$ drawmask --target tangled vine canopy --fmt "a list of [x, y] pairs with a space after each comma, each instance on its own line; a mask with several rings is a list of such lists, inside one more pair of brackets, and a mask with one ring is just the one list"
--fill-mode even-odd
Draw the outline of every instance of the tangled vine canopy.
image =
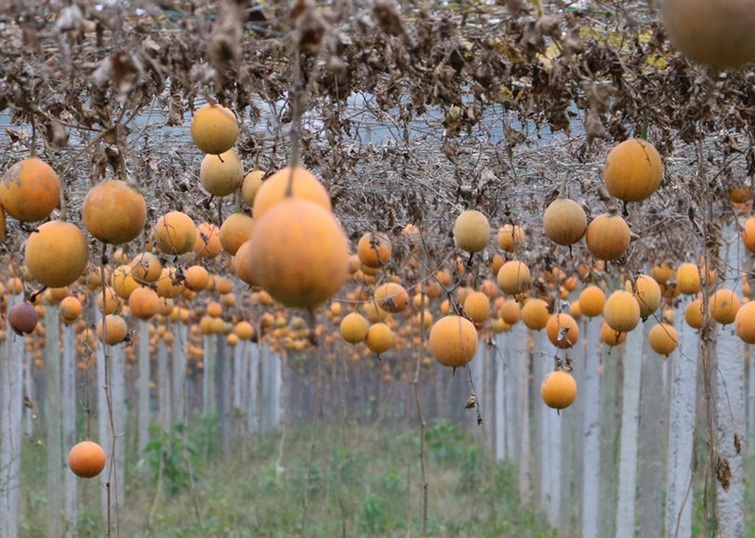
[[[105, 178], [124, 178], [138, 185], [148, 198], [150, 223], [166, 210], [182, 209], [198, 220], [215, 221], [232, 210], [233, 201], [209, 198], [198, 183], [200, 153], [189, 141], [188, 126], [193, 110], [206, 101], [217, 101], [235, 111], [243, 129], [236, 149], [248, 169], [276, 170], [291, 158], [293, 134], [300, 160], [321, 177], [353, 239], [371, 229], [397, 234], [408, 222], [420, 226], [438, 263], [452, 245], [452, 218], [472, 204], [498, 223], [521, 224], [529, 234], [524, 260], [538, 265], [575, 264], [589, 256], [585, 247], [556, 247], [541, 236], [543, 208], [563, 189], [594, 216], [604, 210], [599, 197], [605, 153], [619, 141], [646, 133], [667, 164], [661, 188], [650, 200], [621, 207], [636, 237], [621, 263], [635, 271], [664, 257], [686, 258], [718, 243], [721, 217], [732, 214], [727, 195], [730, 188], [750, 185], [754, 167], [755, 86], [752, 69], [718, 72], [692, 64], [671, 48], [653, 2], [536, 0], [419, 2], [384, 0], [297, 0], [290, 4], [235, 0], [130, 0], [121, 2], [10, 0], [0, 15], [0, 77], [1, 169], [34, 151], [50, 162], [64, 181], [68, 217], [76, 222], [86, 189]], [[12, 225], [3, 249], [15, 254], [26, 237]], [[302, 129], [291, 129], [300, 108]]]

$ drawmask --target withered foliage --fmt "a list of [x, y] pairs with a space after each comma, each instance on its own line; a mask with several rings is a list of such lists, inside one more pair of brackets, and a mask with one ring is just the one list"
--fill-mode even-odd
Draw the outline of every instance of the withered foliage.
[[291, 120], [290, 88], [303, 87], [304, 126], [300, 142], [301, 160], [321, 176], [331, 193], [337, 213], [355, 238], [368, 229], [398, 233], [408, 221], [418, 224], [426, 235], [431, 260], [441, 261], [452, 244], [450, 232], [455, 214], [472, 203], [485, 212], [496, 226], [511, 221], [528, 229], [528, 249], [519, 255], [542, 269], [587, 258], [584, 247], [556, 248], [541, 238], [541, 215], [547, 201], [564, 186], [595, 215], [603, 209], [597, 195], [605, 153], [617, 142], [645, 131], [666, 160], [666, 172], [661, 189], [648, 201], [622, 208], [638, 237], [624, 261], [633, 272], [663, 257], [688, 258], [711, 237], [700, 232], [705, 221], [732, 215], [725, 194], [733, 186], [750, 185], [755, 166], [753, 139], [755, 112], [755, 74], [750, 68], [721, 74], [691, 64], [672, 50], [653, 6], [648, 3], [598, 0], [578, 4], [561, 0], [543, 2], [543, 15], [525, 1], [480, 2], [476, 0], [422, 3], [393, 0], [299, 0], [279, 4], [246, 0], [138, 0], [117, 2], [9, 0], [0, 14], [0, 123], [4, 124], [0, 162], [1, 167], [29, 153], [31, 145], [57, 168], [66, 184], [70, 218], [76, 219], [85, 189], [104, 178], [117, 177], [137, 183], [147, 195], [152, 219], [167, 209], [183, 209], [196, 218], [216, 222], [233, 204], [221, 208], [200, 189], [197, 177], [200, 155], [187, 138], [191, 112], [207, 99], [232, 107], [243, 123], [238, 150], [246, 166], [272, 170], [287, 163]]

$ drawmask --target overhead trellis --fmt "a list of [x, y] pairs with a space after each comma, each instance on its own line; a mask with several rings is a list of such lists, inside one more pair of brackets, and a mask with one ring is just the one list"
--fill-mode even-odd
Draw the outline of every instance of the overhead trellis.
[[[440, 261], [451, 244], [450, 231], [455, 215], [470, 204], [482, 209], [495, 224], [518, 223], [528, 230], [528, 247], [521, 257], [553, 265], [587, 260], [586, 248], [556, 249], [541, 236], [541, 218], [545, 205], [564, 188], [595, 215], [603, 210], [597, 194], [605, 152], [620, 140], [645, 133], [667, 162], [660, 192], [642, 204], [623, 208], [638, 238], [624, 261], [632, 271], [671, 253], [688, 258], [702, 245], [699, 219], [730, 214], [726, 193], [733, 186], [750, 185], [755, 158], [752, 145], [755, 92], [750, 69], [720, 74], [691, 64], [671, 49], [653, 7], [644, 2], [436, 2], [419, 5], [391, 0], [273, 3], [244, 1], [78, 1], [63, 3], [36, 1], [10, 2], [0, 16], [0, 165], [4, 168], [34, 149], [56, 167], [67, 185], [66, 196], [74, 221], [87, 188], [104, 178], [120, 177], [138, 184], [148, 195], [151, 221], [168, 209], [183, 209], [199, 220], [215, 221], [232, 210], [234, 202], [208, 198], [196, 179], [202, 154], [190, 143], [187, 126], [193, 110], [209, 99], [233, 108], [243, 124], [237, 149], [247, 168], [275, 169], [285, 165], [291, 153], [291, 96], [299, 96], [304, 111], [299, 156], [328, 186], [338, 215], [354, 238], [371, 228], [397, 234], [410, 221], [420, 226]], [[11, 235], [5, 246], [12, 253], [24, 237]]]

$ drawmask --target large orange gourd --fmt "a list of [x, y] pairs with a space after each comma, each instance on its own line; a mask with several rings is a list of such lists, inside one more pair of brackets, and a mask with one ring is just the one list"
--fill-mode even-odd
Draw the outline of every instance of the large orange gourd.
[[497, 276], [497, 282], [499, 287], [507, 294], [514, 295], [524, 292], [530, 287], [532, 281], [531, 274], [528, 267], [525, 263], [518, 260], [512, 260], [505, 263], [499, 270]]
[[298, 165], [292, 168], [288, 166], [274, 173], [262, 183], [255, 193], [253, 203], [253, 217], [258, 220], [268, 211], [278, 203], [288, 197], [305, 199], [318, 205], [329, 211], [332, 209], [330, 197], [327, 190], [315, 175], [304, 167]]
[[392, 244], [387, 235], [379, 232], [367, 232], [360, 237], [357, 246], [357, 255], [363, 266], [375, 269], [379, 268], [386, 264], [390, 259], [392, 252]]
[[31, 277], [44, 286], [56, 288], [70, 285], [78, 279], [87, 267], [89, 251], [86, 238], [80, 229], [74, 224], [59, 220], [54, 220], [40, 225], [28, 238], [25, 250], [25, 259], [26, 267]]
[[0, 203], [7, 214], [23, 222], [35, 222], [49, 217], [53, 210], [58, 205], [60, 198], [60, 183], [58, 175], [47, 163], [36, 157], [32, 157], [17, 162], [9, 168], [0, 180]]
[[100, 182], [88, 192], [82, 207], [82, 217], [85, 227], [95, 238], [106, 243], [117, 245], [129, 242], [139, 236], [145, 226], [147, 217], [147, 210], [144, 198], [137, 190], [123, 181], [117, 180]]
[[546, 325], [546, 334], [551, 343], [555, 346], [559, 348], [565, 349], [573, 347], [579, 340], [580, 332], [579, 327], [576, 321], [571, 315], [563, 313], [557, 313], [550, 316]]
[[587, 317], [595, 317], [602, 314], [606, 299], [605, 293], [601, 288], [596, 285], [591, 285], [583, 289], [579, 296], [579, 302], [580, 312]]
[[612, 293], [606, 301], [603, 309], [603, 313], [605, 321], [614, 331], [621, 332], [628, 332], [634, 329], [640, 323], [640, 307], [633, 294], [626, 291], [619, 290]]
[[443, 366], [455, 368], [462, 367], [473, 359], [478, 345], [478, 335], [473, 323], [464, 317], [452, 315], [448, 315], [438, 320], [433, 326], [430, 332], [429, 339], [430, 350], [437, 361]]
[[238, 156], [234, 150], [231, 149], [219, 155], [208, 154], [203, 159], [200, 166], [199, 178], [204, 189], [211, 195], [220, 197], [229, 195], [235, 191], [241, 186], [243, 179], [243, 166]]
[[171, 211], [159, 218], [154, 229], [154, 235], [156, 244], [159, 250], [166, 254], [173, 255], [178, 255], [186, 253], [190, 251], [194, 248], [197, 236], [197, 232], [196, 227], [192, 219], [184, 213], [179, 211]]
[[82, 441], [71, 448], [68, 455], [68, 465], [72, 472], [78, 476], [84, 478], [92, 478], [101, 473], [105, 466], [106, 460], [106, 454], [102, 447], [97, 443], [90, 441]]
[[252, 235], [249, 255], [252, 261], [251, 273], [254, 280], [274, 298], [287, 306], [305, 308], [314, 308], [340, 290], [348, 275], [348, 240], [342, 228], [331, 212], [319, 205], [306, 199], [290, 197], [274, 205], [258, 220]]
[[190, 125], [190, 133], [192, 140], [199, 149], [205, 153], [217, 155], [229, 150], [236, 142], [239, 132], [239, 127], [235, 116], [232, 111], [221, 105], [206, 103], [196, 111]]
[[606, 187], [612, 196], [627, 202], [635, 202], [644, 200], [651, 196], [658, 188], [663, 176], [663, 166], [661, 158], [657, 150], [647, 141], [640, 139], [630, 139], [623, 142], [613, 148], [606, 158], [604, 170], [604, 179]]
[[721, 69], [737, 68], [745, 64], [755, 62], [755, 1], [751, 0], [665, 0], [662, 4], [663, 23], [671, 41], [675, 47], [692, 61]]
[[567, 246], [578, 242], [585, 234], [588, 226], [586, 214], [580, 205], [576, 202], [572, 200], [564, 198], [556, 198], [546, 209], [543, 216], [543, 229], [546, 236], [552, 241], [559, 245]]
[[619, 258], [627, 249], [630, 243], [631, 237], [631, 233], [628, 225], [624, 219], [617, 213], [613, 212], [609, 212], [600, 215], [590, 222], [587, 228], [585, 239], [588, 248], [594, 257], [600, 260], [607, 261], [613, 261]]
[[479, 252], [485, 249], [489, 242], [491, 229], [489, 222], [486, 216], [478, 210], [468, 209], [459, 214], [455, 222], [453, 233], [456, 245], [461, 249], [470, 253]]
[[575, 401], [577, 394], [577, 384], [573, 377], [567, 372], [559, 370], [549, 373], [543, 380], [541, 386], [541, 397], [544, 403], [549, 407], [556, 409], [564, 409], [568, 407]]
[[679, 336], [674, 326], [667, 322], [663, 322], [655, 325], [649, 332], [648, 337], [651, 348], [657, 353], [661, 355], [668, 356], [677, 348], [679, 340]]

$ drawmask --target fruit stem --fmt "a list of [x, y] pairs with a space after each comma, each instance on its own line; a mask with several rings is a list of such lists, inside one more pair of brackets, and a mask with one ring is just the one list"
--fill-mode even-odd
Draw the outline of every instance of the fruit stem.
[[30, 156], [35, 158], [37, 154], [36, 147], [36, 140], [37, 136], [36, 121], [33, 119], [31, 122], [31, 129], [32, 129], [30, 145]]
[[606, 208], [608, 213], [613, 216], [618, 214], [618, 208], [615, 202], [606, 189], [602, 184], [598, 190], [598, 194], [599, 198]]
[[291, 153], [289, 161], [289, 165], [292, 170], [291, 178], [289, 180], [289, 188], [290, 190], [293, 175], [293, 169], [299, 164], [299, 153], [301, 132], [302, 98], [303, 91], [302, 87], [301, 60], [300, 54], [298, 48], [294, 47], [292, 58], [293, 62], [292, 69], [292, 81], [290, 89], [291, 125]]
[[43, 286], [42, 288], [29, 294], [27, 299], [30, 303], [34, 304], [38, 296], [45, 292], [47, 290], [47, 286]]
[[648, 120], [647, 113], [645, 110], [643, 113], [643, 119], [641, 127], [640, 138], [643, 140], [647, 140], [648, 130]]
[[289, 198], [287, 197], [292, 197], [293, 193], [294, 165], [291, 165], [290, 167], [288, 179], [286, 184], [286, 188], [284, 192], [284, 197]]

